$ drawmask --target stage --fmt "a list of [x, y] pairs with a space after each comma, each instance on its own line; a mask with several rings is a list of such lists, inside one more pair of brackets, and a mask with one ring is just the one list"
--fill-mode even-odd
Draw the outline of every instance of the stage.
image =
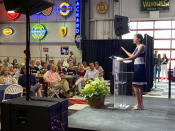
[[[111, 108], [111, 96], [106, 98], [105, 103], [106, 106], [102, 109], [95, 109], [88, 107], [85, 108], [79, 111], [71, 110], [69, 110], [69, 115], [68, 119], [69, 125], [69, 130], [72, 131], [90, 130], [107, 131], [142, 131], [174, 131], [175, 129], [175, 100], [170, 100], [163, 98], [150, 98], [144, 97], [144, 103], [145, 109], [143, 110], [131, 110], [131, 108], [130, 108], [126, 110], [121, 110], [109, 108], [110, 106]], [[132, 106], [135, 105], [135, 101], [136, 101], [134, 96], [127, 96], [127, 103]]]

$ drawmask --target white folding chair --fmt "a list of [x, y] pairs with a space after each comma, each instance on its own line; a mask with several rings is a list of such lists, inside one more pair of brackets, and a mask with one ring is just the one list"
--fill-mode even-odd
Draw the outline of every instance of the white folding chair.
[[9, 95], [13, 95], [21, 93], [20, 94], [21, 97], [23, 94], [23, 87], [17, 84], [12, 84], [14, 85], [10, 85], [5, 89], [3, 98], [2, 102], [7, 100], [5, 98], [7, 94]]

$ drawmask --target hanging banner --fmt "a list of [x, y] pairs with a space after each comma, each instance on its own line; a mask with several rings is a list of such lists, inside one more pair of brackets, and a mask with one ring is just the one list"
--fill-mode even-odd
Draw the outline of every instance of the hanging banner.
[[59, 5], [58, 10], [58, 12], [63, 16], [68, 16], [72, 10], [72, 8], [69, 3], [65, 2], [63, 2]]
[[8, 19], [9, 18], [14, 20], [19, 17], [20, 14], [18, 13], [11, 12], [7, 12]]
[[169, 6], [170, 6], [169, 0], [141, 0], [141, 11], [158, 11], [165, 10], [169, 10]]
[[61, 27], [60, 30], [60, 34], [63, 38], [64, 37], [67, 35], [67, 27]]
[[46, 9], [42, 11], [41, 11], [43, 15], [48, 16], [52, 13], [53, 7], [50, 7]]
[[105, 14], [107, 12], [108, 8], [108, 6], [106, 2], [102, 2], [98, 3], [96, 8], [98, 13], [101, 14]]
[[81, 35], [80, 37], [81, 33], [80, 30], [81, 32], [81, 25], [80, 12], [80, 7], [81, 9], [80, 4], [80, 0], [76, 0], [76, 8], [75, 12], [76, 22], [75, 37], [75, 42], [77, 46], [77, 48], [80, 48]]
[[3, 29], [3, 34], [7, 36], [9, 36], [13, 34], [14, 32], [12, 28], [7, 28]]
[[33, 38], [39, 40], [41, 40], [45, 37], [47, 32], [45, 28], [42, 24], [37, 24], [33, 26], [31, 32]]

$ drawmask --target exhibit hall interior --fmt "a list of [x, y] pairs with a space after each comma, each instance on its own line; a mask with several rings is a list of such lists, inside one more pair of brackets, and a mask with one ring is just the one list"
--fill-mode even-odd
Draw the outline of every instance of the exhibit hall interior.
[[141, 130], [146, 131], [174, 131], [175, 113], [175, 25], [175, 0], [26, 0], [0, 0], [0, 131], [106, 131], [124, 131], [128, 130], [133, 131]]

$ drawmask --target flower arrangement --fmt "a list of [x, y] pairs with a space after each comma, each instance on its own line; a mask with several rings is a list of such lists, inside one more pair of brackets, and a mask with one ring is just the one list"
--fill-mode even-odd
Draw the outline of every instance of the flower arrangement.
[[87, 81], [85, 86], [82, 90], [82, 97], [86, 99], [87, 99], [91, 98], [95, 96], [104, 96], [109, 95], [109, 89], [107, 88], [107, 84], [102, 77], [100, 80], [99, 78], [95, 78], [94, 80], [89, 80]]
[[37, 74], [45, 74], [47, 71], [47, 69], [39, 69], [41, 70], [37, 71]]

